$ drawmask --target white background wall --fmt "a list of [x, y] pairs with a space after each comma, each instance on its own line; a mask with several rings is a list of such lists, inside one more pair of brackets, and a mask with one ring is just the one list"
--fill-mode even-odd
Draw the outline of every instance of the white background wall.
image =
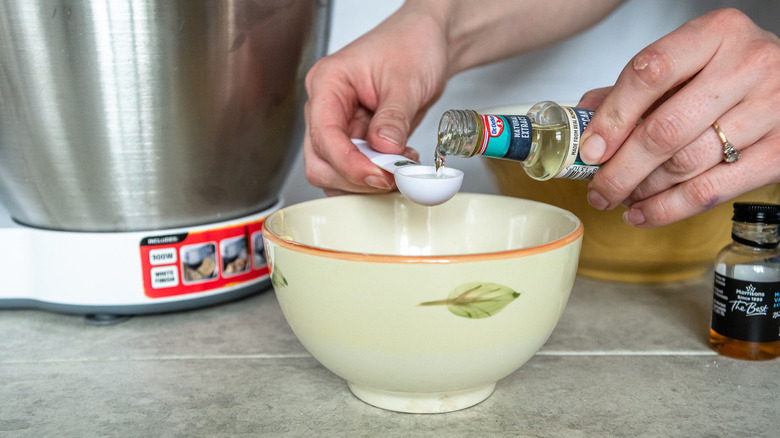
[[[433, 106], [408, 143], [420, 152], [423, 163], [431, 165], [436, 139], [436, 129], [440, 115], [449, 108], [466, 108], [481, 109], [500, 106], [534, 103], [543, 100], [553, 100], [561, 102], [576, 102], [588, 90], [613, 84], [622, 69], [639, 50], [693, 18], [713, 9], [735, 5], [747, 13], [761, 26], [777, 33], [780, 28], [780, 0], [685, 0], [631, 0], [602, 22], [584, 33], [556, 46], [460, 74], [451, 80], [442, 98]], [[334, 52], [376, 25], [404, 3], [400, 0], [334, 0], [329, 51]], [[491, 179], [482, 164], [482, 158], [468, 159], [452, 159], [447, 163], [466, 172], [462, 192], [495, 192]], [[282, 192], [286, 202], [290, 204], [323, 196], [320, 190], [310, 186], [304, 175], [302, 158], [300, 156]]]

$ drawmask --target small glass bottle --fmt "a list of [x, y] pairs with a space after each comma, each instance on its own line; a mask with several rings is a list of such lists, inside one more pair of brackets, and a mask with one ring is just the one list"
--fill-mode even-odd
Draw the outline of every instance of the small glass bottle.
[[527, 174], [536, 180], [547, 180], [554, 177], [573, 179], [591, 179], [598, 166], [583, 163], [579, 154], [580, 138], [594, 111], [572, 107], [560, 106], [553, 102], [545, 101], [532, 106], [526, 115], [502, 115], [480, 114], [472, 110], [448, 110], [442, 116], [439, 123], [435, 161], [437, 168], [443, 166], [447, 155], [468, 158], [477, 155], [519, 161]]
[[767, 360], [780, 356], [780, 268], [778, 228], [780, 221], [780, 205], [757, 203], [739, 203], [734, 203], [732, 234], [733, 242], [720, 251], [715, 261], [712, 317], [710, 333], [710, 346], [720, 354], [740, 359], [755, 360]]

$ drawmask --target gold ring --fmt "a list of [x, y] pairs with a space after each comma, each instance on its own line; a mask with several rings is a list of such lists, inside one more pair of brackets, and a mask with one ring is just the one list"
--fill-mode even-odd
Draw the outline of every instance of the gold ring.
[[724, 161], [728, 163], [732, 163], [737, 161], [740, 157], [740, 152], [735, 149], [726, 138], [719, 125], [716, 120], [712, 125], [716, 132], [723, 146], [723, 151]]

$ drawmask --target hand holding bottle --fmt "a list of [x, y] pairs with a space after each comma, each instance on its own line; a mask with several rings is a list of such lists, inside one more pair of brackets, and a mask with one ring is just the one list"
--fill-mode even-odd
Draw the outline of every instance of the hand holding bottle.
[[447, 80], [456, 73], [559, 41], [586, 29], [615, 9], [623, 0], [582, 0], [575, 9], [568, 0], [552, 0], [537, 8], [537, 2], [515, 1], [495, 6], [467, 0], [407, 0], [401, 8], [378, 26], [343, 49], [319, 61], [307, 75], [306, 84], [309, 99], [305, 107], [306, 125], [304, 156], [308, 181], [331, 195], [350, 192], [383, 192], [393, 189], [393, 176], [375, 166], [353, 146], [350, 138], [365, 138], [372, 147], [382, 153], [403, 155], [418, 161], [418, 154], [406, 146], [407, 138], [443, 91]]
[[[694, 19], [641, 51], [626, 67], [612, 88], [593, 91], [584, 97], [579, 106], [598, 108], [583, 137], [581, 152], [583, 160], [590, 163], [604, 163], [590, 184], [588, 197], [590, 204], [599, 209], [612, 209], [623, 203], [631, 207], [623, 216], [628, 223], [644, 228], [663, 225], [697, 214], [755, 188], [780, 181], [780, 75], [780, 39], [756, 26], [747, 16], [735, 10], [718, 10]], [[741, 160], [729, 163], [724, 160], [725, 142], [712, 126], [716, 120], [729, 144], [741, 151]]]

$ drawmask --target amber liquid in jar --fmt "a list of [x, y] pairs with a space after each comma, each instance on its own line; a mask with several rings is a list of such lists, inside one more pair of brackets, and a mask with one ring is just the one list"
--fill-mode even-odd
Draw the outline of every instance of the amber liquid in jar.
[[721, 335], [712, 329], [710, 329], [710, 346], [720, 354], [738, 359], [749, 360], [768, 360], [780, 357], [780, 341], [770, 342], [751, 342], [734, 339]]

